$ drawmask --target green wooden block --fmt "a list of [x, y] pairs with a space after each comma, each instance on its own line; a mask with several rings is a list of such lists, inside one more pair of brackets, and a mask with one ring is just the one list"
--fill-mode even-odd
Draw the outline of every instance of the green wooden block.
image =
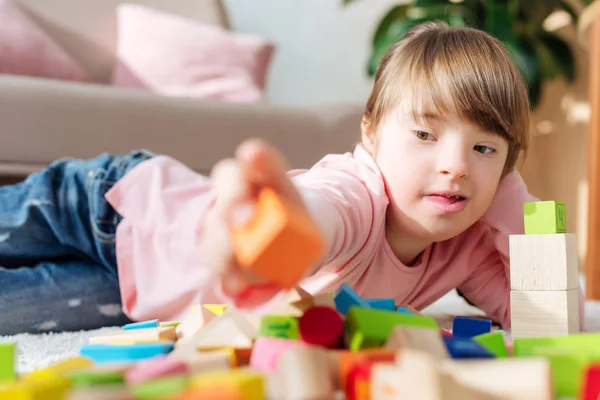
[[163, 378], [145, 382], [140, 384], [134, 385], [132, 391], [133, 394], [137, 400], [152, 400], [165, 398], [173, 396], [186, 390], [189, 385], [189, 378], [186, 376], [173, 376], [171, 377]]
[[504, 338], [501, 332], [489, 332], [491, 333], [486, 333], [475, 336], [472, 339], [480, 344], [488, 350], [498, 358], [504, 358], [509, 356], [508, 352]]
[[0, 383], [8, 383], [16, 381], [16, 373], [15, 369], [16, 363], [16, 343], [10, 342], [6, 343], [0, 343]]
[[124, 383], [124, 377], [122, 373], [111, 371], [80, 371], [69, 375], [69, 379], [73, 387], [87, 387], [91, 386], [100, 385], [120, 383]]
[[513, 353], [514, 357], [523, 356], [535, 355], [539, 348], [546, 348], [553, 347], [568, 348], [571, 352], [588, 351], [595, 348], [600, 349], [600, 333], [581, 333], [561, 336], [543, 337], [529, 338], [531, 337], [519, 338], [513, 339]]
[[266, 315], [261, 318], [259, 329], [258, 336], [262, 336], [275, 337], [295, 340], [300, 338], [297, 318], [290, 316], [270, 315]]
[[524, 218], [525, 234], [547, 234], [566, 233], [566, 211], [564, 202], [552, 201], [544, 201], [540, 202], [528, 202], [524, 203]]
[[405, 325], [422, 327], [436, 329], [440, 329], [437, 323], [433, 317], [417, 315], [413, 315], [392, 311], [373, 309], [353, 306], [348, 309], [345, 325], [346, 336], [350, 350], [355, 351], [366, 348], [380, 347], [384, 345], [396, 325]]

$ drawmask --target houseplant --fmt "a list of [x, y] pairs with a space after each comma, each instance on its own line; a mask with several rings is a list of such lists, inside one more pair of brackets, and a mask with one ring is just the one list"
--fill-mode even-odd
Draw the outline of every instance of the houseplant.
[[[522, 73], [528, 88], [532, 108], [536, 107], [541, 97], [543, 83], [560, 76], [572, 83], [575, 79], [575, 60], [570, 45], [555, 33], [544, 29], [543, 22], [551, 13], [562, 9], [570, 14], [574, 24], [577, 22], [577, 14], [569, 2], [561, 0], [410, 0], [394, 6], [379, 20], [372, 41], [371, 51], [367, 64], [367, 72], [369, 76], [374, 76], [381, 59], [388, 49], [406, 33], [414, 25], [430, 20], [442, 20], [453, 26], [468, 26], [489, 32], [503, 42]], [[342, 0], [345, 6], [360, 0]], [[591, 1], [581, 1], [586, 4]]]

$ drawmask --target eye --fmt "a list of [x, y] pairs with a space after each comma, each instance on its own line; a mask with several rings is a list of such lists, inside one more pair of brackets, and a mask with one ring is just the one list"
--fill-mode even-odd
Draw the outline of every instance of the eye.
[[428, 140], [432, 140], [434, 139], [432, 135], [426, 132], [422, 131], [416, 131], [414, 132], [417, 138], [424, 141]]
[[482, 154], [492, 154], [496, 152], [496, 150], [488, 146], [480, 145], [476, 145], [478, 146], [474, 146], [474, 149]]

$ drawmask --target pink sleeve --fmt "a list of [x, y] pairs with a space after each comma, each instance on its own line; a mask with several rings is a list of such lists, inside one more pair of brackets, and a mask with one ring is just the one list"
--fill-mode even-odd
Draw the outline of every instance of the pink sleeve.
[[[501, 262], [500, 265], [504, 267], [508, 288], [504, 289], [505, 282], [502, 280], [495, 281], [500, 289], [491, 289], [491, 293], [499, 290], [510, 290], [510, 259], [509, 236], [515, 234], [524, 234], [524, 211], [523, 207], [525, 202], [540, 201], [540, 199], [530, 194], [527, 189], [526, 185], [518, 171], [514, 171], [505, 176], [499, 185], [494, 199], [490, 207], [480, 221], [487, 225], [491, 228], [491, 232], [493, 243], [493, 250], [497, 250], [497, 256]], [[584, 320], [584, 298], [581, 286], [579, 291], [580, 303], [580, 324], [583, 330]], [[495, 301], [506, 301], [504, 297], [500, 296]], [[498, 307], [490, 307], [495, 310]], [[507, 318], [510, 319], [509, 313]]]
[[[308, 270], [306, 278], [318, 272], [323, 265], [328, 265], [329, 275], [333, 274], [338, 280], [352, 272], [351, 261], [361, 250], [370, 236], [374, 222], [383, 223], [380, 219], [384, 218], [387, 199], [382, 181], [376, 172], [348, 156], [333, 155], [325, 158], [309, 171], [290, 171], [290, 177], [300, 192], [315, 223], [319, 226], [325, 237], [327, 250], [321, 261]], [[279, 292], [275, 287], [263, 286], [259, 288], [247, 290], [245, 297], [232, 300], [238, 308], [253, 308], [271, 301]]]

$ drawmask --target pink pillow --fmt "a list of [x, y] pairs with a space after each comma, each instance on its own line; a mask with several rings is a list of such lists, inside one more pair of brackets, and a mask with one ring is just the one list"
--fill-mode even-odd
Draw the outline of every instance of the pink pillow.
[[74, 81], [86, 81], [86, 75], [82, 68], [51, 38], [26, 15], [13, 0], [0, 0], [0, 73], [5, 74], [22, 75]]
[[118, 27], [117, 62], [113, 71], [112, 84], [117, 86], [146, 89], [163, 95], [200, 98], [237, 102], [259, 102], [264, 100], [264, 91], [267, 72], [275, 47], [258, 36], [231, 32], [222, 28], [206, 24], [136, 4], [120, 4], [117, 9]]

